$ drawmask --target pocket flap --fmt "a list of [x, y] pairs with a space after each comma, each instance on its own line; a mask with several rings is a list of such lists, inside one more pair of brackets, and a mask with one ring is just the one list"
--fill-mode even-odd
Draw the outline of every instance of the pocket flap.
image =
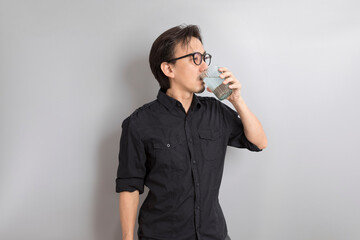
[[220, 131], [218, 130], [199, 130], [198, 133], [199, 133], [199, 137], [203, 139], [211, 140], [215, 140], [219, 137], [220, 133]]
[[157, 148], [155, 149], [162, 148], [167, 148], [167, 145], [161, 142], [153, 142], [153, 148]]
[[177, 146], [178, 145], [183, 143], [186, 139], [183, 137], [178, 136], [171, 138], [170, 141], [165, 142], [165, 141], [163, 142], [160, 140], [153, 141], [153, 147], [156, 148], [172, 148]]

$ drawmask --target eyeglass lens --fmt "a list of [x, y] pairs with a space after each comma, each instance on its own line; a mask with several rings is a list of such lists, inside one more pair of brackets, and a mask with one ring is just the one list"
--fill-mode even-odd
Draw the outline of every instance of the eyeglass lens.
[[[194, 60], [195, 64], [200, 65], [203, 59], [203, 55], [200, 53], [195, 53], [194, 56]], [[208, 54], [205, 54], [204, 57], [205, 62], [208, 66], [209, 64], [210, 66], [211, 58]]]

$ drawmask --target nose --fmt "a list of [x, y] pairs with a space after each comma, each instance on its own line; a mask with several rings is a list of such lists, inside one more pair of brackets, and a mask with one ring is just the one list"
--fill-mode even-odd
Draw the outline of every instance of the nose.
[[203, 62], [200, 64], [200, 71], [203, 72], [203, 71], [207, 70], [208, 66], [206, 62], [205, 61], [201, 61]]

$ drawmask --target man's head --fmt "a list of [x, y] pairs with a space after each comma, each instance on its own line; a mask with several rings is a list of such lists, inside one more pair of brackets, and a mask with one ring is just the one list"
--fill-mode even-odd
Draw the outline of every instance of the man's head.
[[203, 92], [205, 88], [203, 81], [200, 78], [200, 74], [209, 66], [204, 62], [205, 57], [208, 62], [210, 55], [202, 56], [198, 54], [185, 57], [177, 60], [172, 60], [196, 52], [205, 53], [199, 28], [195, 25], [184, 26], [180, 25], [170, 29], [161, 34], [154, 42], [151, 49], [149, 57], [149, 61], [152, 72], [162, 88], [166, 90], [170, 88], [175, 88], [190, 92]]

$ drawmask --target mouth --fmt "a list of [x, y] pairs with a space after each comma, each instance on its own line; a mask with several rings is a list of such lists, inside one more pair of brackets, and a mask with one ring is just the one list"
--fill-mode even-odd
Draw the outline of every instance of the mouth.
[[199, 77], [202, 82], [203, 80], [206, 76], [206, 71], [202, 73]]

